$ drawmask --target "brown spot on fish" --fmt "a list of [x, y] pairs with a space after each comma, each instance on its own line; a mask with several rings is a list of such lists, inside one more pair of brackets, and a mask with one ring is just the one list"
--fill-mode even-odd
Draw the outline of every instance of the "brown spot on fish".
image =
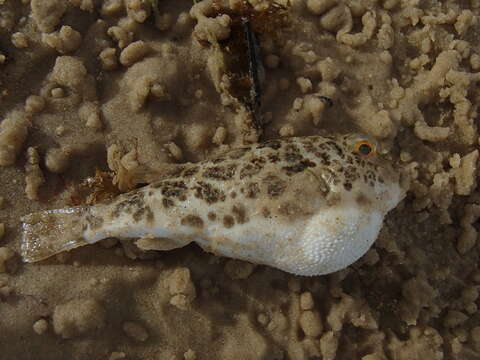
[[302, 160], [303, 158], [303, 156], [299, 153], [286, 152], [284, 157], [286, 162], [297, 162]]
[[351, 182], [353, 182], [357, 180], [359, 176], [357, 169], [354, 166], [350, 165], [346, 168], [345, 173], [345, 178]]
[[246, 211], [244, 206], [240, 204], [236, 205], [235, 204], [232, 208], [232, 212], [238, 224], [243, 224], [248, 221], [247, 220]]
[[198, 216], [196, 215], [186, 215], [188, 216], [183, 217], [181, 221], [181, 225], [189, 226], [197, 228], [203, 228], [204, 224], [203, 220]]
[[266, 218], [270, 217], [271, 213], [269, 209], [265, 207], [263, 207], [262, 210], [262, 215]]
[[221, 202], [225, 201], [226, 197], [225, 193], [221, 190], [214, 187], [210, 184], [206, 182], [201, 181], [197, 181], [197, 185], [194, 188], [194, 196], [200, 199], [205, 200], [208, 204], [212, 204], [217, 202]]
[[341, 201], [341, 196], [339, 193], [331, 192], [327, 195], [326, 199], [329, 206], [334, 206], [338, 205]]
[[287, 186], [286, 182], [275, 175], [269, 175], [263, 180], [267, 186], [267, 192], [269, 196], [273, 198], [279, 196], [283, 193]]
[[268, 159], [271, 163], [275, 163], [279, 161], [280, 159], [279, 155], [275, 153], [272, 153], [267, 155]]
[[304, 216], [309, 215], [309, 213], [303, 209], [302, 208], [302, 207], [297, 204], [293, 202], [283, 202], [278, 208], [278, 213], [287, 217]]
[[367, 206], [371, 205], [371, 201], [363, 192], [359, 192], [355, 199], [358, 205], [363, 206]]
[[243, 167], [240, 171], [240, 179], [243, 179], [247, 177], [251, 177], [257, 174], [261, 171], [262, 167], [261, 165], [257, 164], [250, 164], [250, 163], [243, 166]]
[[[299, 147], [296, 144], [290, 143], [286, 145], [284, 149], [285, 149], [285, 152], [297, 153], [301, 152], [300, 151]], [[291, 141], [291, 138], [290, 139]]]
[[199, 171], [199, 167], [197, 166], [192, 166], [184, 170], [184, 172], [182, 174], [183, 177], [190, 177], [194, 175]]
[[145, 193], [142, 191], [136, 191], [134, 192], [128, 193], [120, 197], [119, 201], [116, 205], [111, 214], [112, 217], [118, 217], [121, 213], [125, 213], [129, 214], [134, 212], [135, 210], [144, 206], [144, 199]]
[[257, 195], [260, 191], [259, 185], [256, 183], [251, 182], [246, 185], [246, 189], [245, 196], [250, 199], [253, 199], [257, 197]]
[[215, 213], [213, 212], [209, 212], [207, 216], [210, 221], [215, 221], [217, 217]]
[[327, 153], [323, 152], [318, 152], [314, 155], [316, 155], [320, 161], [322, 165], [329, 166], [331, 165], [330, 157]]
[[342, 185], [344, 185], [345, 190], [350, 191], [352, 188], [352, 184], [350, 182], [346, 182]]
[[289, 177], [297, 173], [302, 172], [307, 168], [310, 167], [315, 167], [316, 165], [315, 163], [307, 159], [303, 160], [295, 165], [282, 167], [283, 171], [284, 169]]
[[145, 208], [141, 208], [137, 210], [132, 216], [134, 220], [135, 221], [137, 222], [141, 220], [145, 214], [146, 212]]
[[104, 219], [100, 217], [91, 214], [87, 214], [85, 218], [86, 221], [90, 230], [96, 230], [100, 228], [103, 225]]
[[287, 144], [284, 149], [285, 151], [284, 157], [286, 162], [297, 162], [302, 160], [303, 159], [303, 155], [301, 153], [299, 147], [294, 144]]
[[155, 219], [154, 213], [153, 212], [149, 206], [146, 206], [145, 208], [146, 214], [146, 218], [148, 223], [153, 223]]
[[334, 150], [337, 154], [339, 157], [343, 159], [345, 156], [343, 149], [335, 142], [330, 140], [325, 143], [330, 146], [330, 148]]
[[233, 200], [234, 199], [237, 197], [237, 193], [234, 191], [233, 190], [230, 194], [230, 196]]
[[162, 200], [162, 204], [164, 208], [169, 208], [173, 206], [174, 206], [174, 204], [173, 200], [167, 198], [163, 198]]
[[238, 165], [234, 164], [230, 164], [232, 165], [224, 166], [215, 166], [204, 169], [206, 170], [202, 173], [205, 178], [217, 180], [223, 180], [223, 181], [232, 179], [235, 175], [235, 171]]
[[366, 174], [369, 180], [370, 180], [374, 181], [376, 178], [375, 174], [372, 170], [368, 169], [370, 170], [367, 170]]
[[226, 228], [232, 228], [234, 226], [235, 222], [234, 218], [232, 216], [228, 215], [225, 215], [223, 219], [223, 223]]
[[311, 154], [315, 154], [316, 149], [312, 141], [309, 140], [311, 139], [305, 138], [301, 140], [301, 141], [306, 152]]
[[184, 195], [187, 190], [187, 188], [186, 184], [182, 181], [162, 181], [161, 184], [161, 190], [162, 194], [166, 197], [179, 197], [182, 195]]

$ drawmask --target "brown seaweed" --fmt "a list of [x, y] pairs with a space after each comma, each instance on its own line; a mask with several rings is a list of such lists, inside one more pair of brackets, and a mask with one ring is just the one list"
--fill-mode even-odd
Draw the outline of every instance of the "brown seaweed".
[[262, 72], [264, 71], [261, 59], [259, 39], [265, 36], [277, 37], [280, 29], [286, 27], [288, 23], [287, 7], [273, 1], [268, 8], [259, 11], [254, 9], [249, 2], [244, 1], [234, 9], [222, 7], [218, 2], [216, 5], [217, 11], [216, 15], [227, 14], [232, 20], [230, 38], [220, 42], [221, 49], [227, 54], [227, 67], [232, 83], [230, 90], [231, 95], [243, 103], [250, 112], [253, 119], [253, 125], [258, 131], [264, 127], [260, 112], [262, 91], [261, 82]]

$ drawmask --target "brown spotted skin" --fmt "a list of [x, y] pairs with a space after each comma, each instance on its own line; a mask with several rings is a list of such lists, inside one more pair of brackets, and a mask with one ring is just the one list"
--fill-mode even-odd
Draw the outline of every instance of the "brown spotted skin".
[[[113, 202], [104, 206], [100, 211], [93, 208], [90, 214], [86, 216], [87, 233], [96, 240], [102, 232], [96, 233], [102, 223], [108, 224], [123, 223], [152, 227], [169, 224], [172, 229], [183, 227], [189, 228], [188, 233], [193, 236], [212, 224], [229, 229], [246, 224], [255, 216], [278, 217], [290, 222], [309, 216], [318, 211], [319, 199], [327, 206], [332, 206], [342, 201], [342, 197], [349, 193], [363, 205], [368, 207], [371, 194], [363, 189], [373, 188], [382, 176], [377, 162], [354, 153], [349, 146], [347, 136], [337, 139], [317, 136], [273, 140], [232, 150], [215, 158], [198, 163], [182, 165], [178, 174], [155, 182], [145, 187], [120, 196]], [[109, 236], [120, 236], [117, 230]], [[175, 234], [174, 229], [165, 235]]]
[[376, 157], [365, 157], [354, 152], [351, 145], [351, 136], [330, 137], [312, 136], [273, 140], [232, 150], [217, 157], [194, 164], [181, 164], [176, 173], [136, 190], [119, 196], [112, 201], [87, 208], [62, 209], [38, 215], [33, 214], [25, 217], [23, 248], [25, 261], [36, 261], [83, 244], [80, 238], [91, 244], [107, 237], [156, 239], [155, 241], [137, 242], [138, 246], [148, 243], [148, 249], [170, 249], [183, 246], [194, 241], [206, 250], [225, 256], [273, 266], [299, 275], [315, 275], [328, 273], [349, 265], [365, 252], [376, 238], [385, 214], [399, 203], [403, 196], [398, 181], [398, 175], [388, 164]]

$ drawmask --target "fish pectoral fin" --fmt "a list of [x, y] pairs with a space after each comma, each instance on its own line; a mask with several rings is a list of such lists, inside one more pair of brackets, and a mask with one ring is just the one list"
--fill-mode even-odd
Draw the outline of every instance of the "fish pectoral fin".
[[145, 251], [150, 250], [166, 251], [187, 246], [188, 242], [166, 238], [152, 237], [142, 238], [138, 239], [135, 243], [137, 247]]

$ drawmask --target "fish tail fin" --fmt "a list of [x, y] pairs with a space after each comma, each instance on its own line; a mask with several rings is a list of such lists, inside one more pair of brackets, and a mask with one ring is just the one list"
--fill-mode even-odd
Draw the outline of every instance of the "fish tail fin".
[[41, 211], [27, 215], [22, 218], [22, 234], [21, 253], [22, 257], [25, 262], [34, 262], [42, 260], [61, 252], [88, 244], [83, 238], [83, 216], [86, 210], [86, 207], [75, 207], [73, 208]]

